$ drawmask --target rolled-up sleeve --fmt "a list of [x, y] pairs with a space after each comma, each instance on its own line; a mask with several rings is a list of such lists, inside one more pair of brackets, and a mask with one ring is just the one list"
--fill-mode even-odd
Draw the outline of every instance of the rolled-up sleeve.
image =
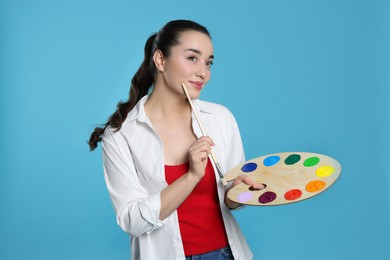
[[102, 139], [103, 155], [104, 177], [117, 218], [117, 223], [122, 229], [133, 237], [137, 237], [145, 233], [149, 234], [164, 225], [164, 221], [159, 220], [160, 209], [161, 207], [160, 192], [153, 194], [149, 194], [145, 188], [140, 184], [134, 164], [131, 152], [127, 142], [120, 132], [114, 132], [111, 128], [107, 128]]

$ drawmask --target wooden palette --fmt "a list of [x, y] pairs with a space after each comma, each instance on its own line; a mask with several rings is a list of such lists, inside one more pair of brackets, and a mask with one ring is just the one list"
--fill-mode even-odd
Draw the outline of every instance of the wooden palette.
[[280, 205], [287, 204], [304, 200], [319, 194], [327, 189], [337, 180], [341, 173], [341, 166], [338, 161], [330, 157], [316, 153], [300, 152], [283, 152], [262, 156], [246, 162], [234, 168], [224, 175], [226, 181], [232, 181], [240, 175], [244, 174], [251, 177], [255, 182], [264, 184], [265, 188], [261, 190], [255, 190], [246, 184], [242, 183], [236, 186], [229, 191], [227, 195], [229, 199], [242, 204], [259, 206]]

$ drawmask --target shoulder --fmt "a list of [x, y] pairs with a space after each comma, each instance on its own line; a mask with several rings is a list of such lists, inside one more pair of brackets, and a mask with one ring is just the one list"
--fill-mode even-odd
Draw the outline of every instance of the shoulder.
[[108, 126], [105, 130], [103, 137], [110, 138], [124, 138], [125, 135], [131, 134], [136, 131], [140, 124], [138, 123], [143, 123], [148, 121], [146, 114], [144, 110], [144, 104], [148, 97], [148, 95], [145, 95], [145, 96], [141, 98], [133, 108], [129, 111], [120, 128], [119, 129], [111, 126]]
[[123, 141], [123, 137], [120, 130], [109, 125], [110, 126], [107, 126], [104, 132], [102, 137], [102, 141], [103, 145], [105, 145], [109, 143], [118, 145], [118, 141], [119, 142]]

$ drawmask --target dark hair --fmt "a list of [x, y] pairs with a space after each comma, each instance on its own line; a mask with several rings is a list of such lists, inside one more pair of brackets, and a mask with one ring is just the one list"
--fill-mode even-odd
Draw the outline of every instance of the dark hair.
[[152, 34], [147, 40], [144, 49], [144, 60], [140, 67], [133, 77], [131, 83], [128, 100], [125, 102], [118, 102], [116, 111], [111, 115], [106, 123], [100, 127], [96, 127], [90, 137], [88, 142], [91, 152], [96, 148], [98, 143], [102, 140], [102, 136], [106, 128], [109, 126], [116, 128], [116, 131], [120, 130], [122, 124], [126, 118], [128, 113], [132, 110], [141, 98], [147, 95], [155, 80], [156, 68], [153, 61], [153, 55], [156, 50], [160, 50], [165, 57], [169, 57], [170, 55], [171, 48], [179, 44], [179, 41], [181, 34], [187, 31], [197, 31], [205, 34], [211, 38], [207, 29], [203, 26], [195, 22], [187, 20], [176, 20], [168, 22], [158, 33]]

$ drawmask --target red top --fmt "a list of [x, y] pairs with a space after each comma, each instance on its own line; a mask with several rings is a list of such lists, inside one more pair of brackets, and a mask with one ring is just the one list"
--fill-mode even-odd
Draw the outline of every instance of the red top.
[[[217, 187], [215, 179], [215, 174], [211, 163], [209, 159], [206, 168], [205, 175], [184, 202], [177, 209], [179, 224], [184, 250], [186, 256], [205, 253], [228, 246], [228, 242], [223, 221], [219, 203]], [[165, 166], [165, 177], [168, 184], [170, 184], [183, 175], [188, 172], [189, 167], [189, 163], [173, 166]]]

